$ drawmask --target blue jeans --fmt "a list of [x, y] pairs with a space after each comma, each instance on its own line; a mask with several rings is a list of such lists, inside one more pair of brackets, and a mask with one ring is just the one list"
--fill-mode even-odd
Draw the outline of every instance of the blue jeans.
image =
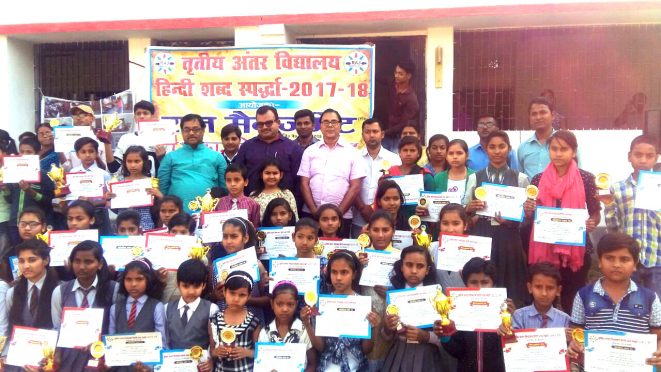
[[637, 268], [637, 271], [633, 274], [633, 278], [636, 283], [642, 286], [650, 289], [656, 292], [659, 297], [661, 297], [661, 267], [647, 267], [641, 266]]
[[384, 360], [368, 360], [368, 362], [369, 372], [381, 372], [384, 362]]

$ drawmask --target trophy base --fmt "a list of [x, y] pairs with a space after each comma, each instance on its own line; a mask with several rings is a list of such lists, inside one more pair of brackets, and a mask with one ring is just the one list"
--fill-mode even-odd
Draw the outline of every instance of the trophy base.
[[99, 141], [109, 144], [111, 143], [111, 133], [108, 132], [104, 130], [98, 130], [95, 134]]
[[514, 333], [510, 333], [512, 334], [502, 336], [502, 339], [503, 343], [507, 344], [510, 343], [514, 343], [518, 342], [518, 341]]
[[68, 186], [62, 186], [64, 187], [59, 187], [55, 189], [54, 194], [55, 197], [57, 198], [65, 196], [71, 193], [71, 192]]
[[451, 323], [447, 325], [442, 325], [442, 328], [443, 336], [451, 336], [457, 332], [456, 325], [455, 327], [454, 323]]

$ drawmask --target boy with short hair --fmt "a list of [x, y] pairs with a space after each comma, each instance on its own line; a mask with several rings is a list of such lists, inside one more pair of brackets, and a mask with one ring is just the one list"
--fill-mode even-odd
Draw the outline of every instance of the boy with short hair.
[[247, 209], [248, 219], [257, 229], [260, 225], [260, 208], [258, 203], [254, 199], [244, 196], [244, 190], [248, 183], [247, 172], [245, 168], [237, 164], [230, 164], [225, 172], [225, 182], [229, 195], [220, 198], [215, 210], [220, 211], [224, 211], [240, 209]]
[[562, 289], [561, 282], [561, 275], [557, 267], [550, 263], [546, 262], [542, 262], [530, 266], [527, 287], [529, 292], [533, 298], [533, 304], [516, 310], [513, 315], [513, 329], [561, 328], [566, 328], [569, 323], [569, 315], [555, 308], [553, 304], [560, 294]]
[[[571, 327], [589, 330], [600, 330], [642, 333], [654, 333], [661, 341], [661, 302], [654, 291], [637, 285], [631, 278], [639, 261], [640, 248], [636, 240], [626, 234], [618, 233], [608, 233], [598, 242], [597, 251], [599, 262], [599, 267], [604, 276], [594, 283], [586, 286], [579, 290], [574, 300], [571, 317]], [[568, 354], [572, 358], [576, 358], [583, 349], [583, 345], [578, 344], [572, 339]], [[652, 357], [647, 360], [649, 364], [661, 366], [661, 350], [657, 350]]]
[[223, 147], [222, 154], [228, 166], [229, 166], [235, 157], [238, 152], [241, 141], [242, 134], [241, 130], [238, 126], [233, 124], [225, 125], [221, 130], [221, 139]]
[[[219, 310], [219, 306], [201, 297], [207, 292], [208, 270], [205, 264], [199, 260], [189, 259], [181, 264], [177, 270], [176, 279], [181, 298], [167, 303], [165, 307], [165, 324], [167, 345], [167, 349], [189, 349], [194, 346], [201, 346], [205, 351], [209, 349], [208, 319], [216, 314]], [[211, 371], [212, 365], [209, 358], [202, 358], [202, 362], [198, 365], [199, 371]]]
[[642, 252], [636, 278], [639, 284], [655, 291], [657, 295], [661, 295], [661, 212], [634, 208], [636, 189], [640, 171], [649, 171], [653, 169], [657, 160], [659, 149], [657, 140], [651, 136], [642, 135], [632, 139], [628, 159], [633, 168], [632, 174], [625, 180], [614, 183], [611, 187], [611, 194], [598, 197], [604, 203], [605, 222], [609, 232], [621, 232], [633, 237], [641, 246]]

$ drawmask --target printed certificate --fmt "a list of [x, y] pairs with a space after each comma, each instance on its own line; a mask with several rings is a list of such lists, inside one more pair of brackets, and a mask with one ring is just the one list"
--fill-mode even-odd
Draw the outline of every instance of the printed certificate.
[[113, 265], [118, 270], [123, 270], [125, 265], [134, 259], [144, 256], [146, 248], [146, 236], [100, 236], [100, 243], [103, 248], [104, 253], [104, 257], [108, 265]]
[[174, 121], [170, 120], [165, 121], [141, 121], [137, 122], [138, 134], [140, 142], [144, 144], [143, 146], [152, 148], [159, 145], [169, 145], [176, 144], [176, 136], [179, 129]]
[[316, 324], [315, 331], [317, 336], [328, 337], [334, 337], [357, 338], [367, 339], [371, 338], [371, 326], [366, 316], [371, 312], [371, 296], [366, 296], [330, 295], [320, 294], [318, 306], [320, 315], [316, 316]]
[[441, 288], [439, 285], [429, 285], [427, 286], [421, 286], [414, 288], [408, 288], [404, 289], [387, 291], [386, 294], [387, 303], [392, 304], [398, 307], [401, 324], [413, 326], [420, 328], [429, 328], [433, 326], [433, 322], [442, 318], [435, 310], [431, 301], [436, 295], [437, 290]]
[[469, 260], [474, 257], [479, 257], [490, 261], [492, 238], [488, 237], [465, 235], [445, 234], [441, 234], [438, 248], [436, 263], [437, 270], [460, 271]]
[[278, 282], [285, 280], [293, 282], [301, 295], [308, 291], [313, 291], [318, 293], [318, 286], [320, 278], [320, 258], [271, 258], [269, 262], [270, 279], [269, 284], [270, 293], [272, 293], [273, 289]]
[[[176, 350], [161, 350], [161, 362], [160, 366], [155, 367], [155, 371], [162, 372], [199, 372], [197, 367], [198, 363], [192, 360], [189, 355], [191, 349], [178, 349]], [[208, 351], [204, 349], [203, 355], [199, 362], [202, 362], [208, 360]]]
[[442, 192], [420, 191], [420, 197], [419, 199], [420, 203], [424, 203], [428, 210], [429, 214], [430, 215], [422, 217], [422, 221], [433, 222], [438, 222], [441, 209], [446, 205], [452, 203], [461, 204], [461, 194], [456, 192]]
[[413, 244], [413, 238], [410, 231], [396, 230], [393, 236], [392, 240], [392, 244], [394, 248], [401, 250]]
[[69, 153], [74, 151], [74, 144], [77, 139], [84, 137], [88, 137], [96, 140], [96, 137], [89, 126], [53, 126], [54, 146], [55, 152]]
[[416, 175], [394, 176], [389, 176], [389, 178], [396, 182], [402, 191], [405, 199], [405, 205], [417, 205], [420, 197], [420, 192], [424, 190], [424, 183], [422, 174], [414, 174]]
[[300, 343], [266, 343], [258, 342], [256, 344], [254, 366], [254, 372], [290, 371], [304, 371], [306, 364], [306, 359], [307, 345]]
[[588, 212], [584, 209], [556, 208], [537, 206], [535, 215], [534, 241], [552, 244], [579, 246], [585, 246], [586, 240], [586, 221], [588, 218]]
[[328, 257], [330, 253], [336, 250], [348, 250], [353, 252], [357, 254], [361, 248], [358, 243], [357, 239], [341, 239], [323, 238], [319, 238], [319, 242], [323, 245], [323, 251], [321, 255], [323, 257]]
[[567, 355], [567, 344], [564, 328], [546, 328], [540, 329], [513, 330], [518, 342], [502, 343], [504, 359], [507, 372], [523, 372], [552, 371], [556, 372], [563, 371], [569, 371]]
[[147, 333], [121, 334], [115, 335], [107, 335], [103, 337], [105, 346], [105, 364], [112, 367], [117, 366], [130, 366], [136, 362], [140, 361], [145, 364], [161, 364], [162, 337], [160, 332], [149, 332]]
[[66, 200], [76, 200], [80, 197], [93, 198], [104, 198], [104, 189], [105, 181], [104, 177], [101, 173], [93, 172], [75, 172], [73, 173], [66, 173], [66, 181], [70, 189], [71, 193], [66, 196]]
[[285, 227], [267, 227], [259, 228], [258, 231], [263, 231], [265, 234], [265, 239], [263, 243], [269, 258], [286, 257], [292, 257], [296, 256], [296, 249], [294, 244], [292, 235], [294, 232], [295, 226], [287, 226]]
[[148, 194], [146, 190], [152, 188], [151, 179], [146, 177], [145, 179], [124, 181], [109, 184], [110, 192], [115, 194], [115, 197], [110, 200], [111, 208], [128, 208], [137, 207], [152, 206], [154, 202], [154, 198], [153, 195]]
[[374, 250], [372, 249], [365, 249], [369, 262], [363, 269], [359, 284], [363, 286], [368, 286], [372, 287], [377, 285], [386, 286], [391, 286], [390, 279], [394, 263], [400, 259], [400, 254], [391, 252]]
[[235, 217], [240, 217], [248, 220], [247, 209], [237, 209], [237, 210], [206, 212], [202, 213], [200, 217], [201, 231], [201, 238], [203, 243], [221, 242], [223, 237], [222, 226], [226, 220]]
[[38, 155], [29, 155], [15, 156], [5, 155], [2, 160], [2, 177], [0, 181], [5, 184], [14, 183], [18, 183], [21, 181], [36, 183], [41, 181], [40, 162]]
[[495, 217], [496, 212], [500, 213], [502, 218], [506, 220], [510, 220], [519, 222], [523, 221], [524, 216], [523, 205], [527, 198], [524, 188], [487, 183], [481, 185], [487, 190], [486, 203], [486, 208], [475, 212], [479, 215], [490, 217]]
[[260, 279], [260, 272], [255, 247], [249, 247], [242, 250], [217, 259], [213, 263], [215, 283], [225, 280], [232, 271], [244, 271], [251, 274], [254, 282], [258, 282]]
[[447, 290], [452, 299], [453, 306], [449, 316], [455, 323], [457, 329], [461, 331], [474, 331], [478, 330], [487, 331], [496, 331], [501, 323], [500, 312], [500, 308], [507, 298], [507, 292], [506, 288], [448, 288]]
[[68, 259], [73, 248], [81, 242], [87, 240], [98, 242], [98, 230], [94, 229], [90, 229], [86, 230], [72, 230], [52, 231], [48, 234], [49, 238], [49, 243], [47, 244], [51, 247], [50, 258], [50, 266], [64, 266], [64, 264]]
[[178, 235], [155, 233], [148, 233], [146, 236], [146, 251], [145, 255], [152, 263], [155, 268], [165, 268], [168, 270], [176, 271], [181, 263], [189, 259], [190, 249], [197, 244], [197, 237], [185, 235]]
[[658, 197], [661, 195], [661, 172], [640, 171], [637, 183], [634, 204], [634, 208], [650, 210], [658, 212], [661, 212], [661, 198]]
[[104, 310], [103, 308], [63, 308], [62, 321], [59, 332], [57, 347], [70, 348], [84, 348], [88, 346], [92, 343], [100, 340], [102, 330]]
[[40, 365], [41, 360], [44, 358], [43, 351], [44, 346], [47, 345], [54, 349], [57, 343], [58, 335], [58, 330], [51, 330], [31, 328], [18, 326], [14, 326], [11, 338], [8, 348], [8, 352], [5, 363], [8, 365], [23, 367], [27, 365], [36, 367]]
[[653, 372], [655, 368], [645, 363], [646, 359], [652, 357], [652, 355], [657, 349], [657, 336], [654, 334], [642, 334], [619, 332], [597, 331], [585, 331], [585, 370], [589, 372], [595, 371], [624, 372]]

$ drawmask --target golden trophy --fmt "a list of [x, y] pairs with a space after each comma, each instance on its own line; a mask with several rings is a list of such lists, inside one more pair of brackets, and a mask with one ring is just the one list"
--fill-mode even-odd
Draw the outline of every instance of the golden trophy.
[[49, 238], [50, 233], [53, 229], [53, 227], [51, 226], [47, 226], [46, 231], [45, 233], [37, 233], [35, 237], [36, 238], [40, 240], [41, 240], [48, 245], [50, 242], [50, 236]]
[[435, 310], [441, 317], [441, 324], [442, 328], [443, 336], [450, 336], [457, 332], [456, 328], [449, 318], [449, 314], [452, 307], [452, 300], [450, 296], [446, 296], [443, 292], [441, 288], [439, 287], [434, 298], [430, 299], [431, 303]]
[[52, 163], [51, 168], [49, 172], [47, 172], [47, 176], [52, 180], [55, 185], [54, 196], [57, 198], [70, 194], [71, 192], [69, 188], [66, 183], [64, 169]]
[[484, 202], [487, 198], [487, 193], [488, 195], [487, 189], [484, 187], [480, 186], [475, 189], [474, 194], [476, 199]]
[[413, 215], [408, 219], [408, 223], [411, 229], [416, 229], [421, 227], [422, 223], [421, 217], [417, 215]]
[[600, 173], [596, 175], [595, 179], [595, 183], [598, 189], [598, 196], [610, 195], [611, 177], [608, 173]]
[[88, 363], [88, 367], [97, 368], [98, 368], [100, 358], [102, 358], [105, 354], [105, 346], [102, 341], [96, 341], [90, 345], [90, 354], [94, 359], [89, 361]]
[[266, 253], [265, 241], [267, 236], [266, 232], [262, 230], [258, 230], [256, 233], [257, 242], [257, 246], [256, 248], [258, 256]]
[[539, 190], [537, 186], [533, 185], [528, 185], [526, 188], [526, 194], [527, 198], [532, 200], [536, 200], [539, 193]]
[[[389, 304], [386, 308], [385, 312], [386, 312], [387, 315], [399, 315], [399, 307], [393, 304]], [[396, 332], [399, 333], [404, 332], [405, 330], [401, 322], [398, 322], [396, 326]]]
[[304, 293], [304, 300], [307, 306], [309, 306], [311, 310], [311, 315], [319, 315], [317, 308], [316, 310], [316, 305], [318, 301], [318, 295], [315, 291], [311, 290], [308, 291]]
[[313, 247], [313, 251], [315, 255], [320, 256], [322, 255], [325, 248], [321, 241], [317, 240], [317, 241]]
[[383, 174], [384, 177], [387, 176], [391, 175], [390, 174], [389, 170], [391, 166], [389, 162], [387, 160], [383, 160], [381, 165], [382, 169], [380, 170]]
[[209, 246], [203, 245], [203, 243], [198, 239], [197, 243], [193, 246], [190, 249], [189, 254], [189, 258], [201, 261], [206, 264], [208, 263], [207, 256], [208, 251], [209, 252], [210, 248]]
[[155, 177], [151, 177], [151, 187], [154, 189], [159, 189], [160, 184], [160, 180], [159, 179]]
[[219, 201], [219, 198], [215, 198], [211, 196], [211, 190], [207, 188], [205, 195], [201, 197], [197, 196], [194, 200], [190, 201], [188, 205], [189, 209], [193, 211], [209, 212], [214, 211]]
[[42, 344], [42, 350], [44, 358], [46, 361], [45, 365], [42, 367], [44, 372], [50, 372], [54, 371], [54, 360], [55, 348], [51, 346], [48, 343], [44, 342]]
[[[571, 332], [571, 336], [573, 340], [577, 343], [582, 346], [585, 344], [585, 339], [584, 330], [581, 328], [574, 328]], [[582, 353], [579, 357], [575, 358], [570, 358], [570, 362], [582, 364], [582, 361], [584, 356]]]
[[190, 347], [192, 348], [189, 351], [189, 356], [193, 362], [198, 365], [200, 361], [203, 356], [203, 353], [204, 349], [200, 346], [195, 345], [197, 346]]
[[235, 329], [231, 328], [223, 328], [220, 333], [220, 340], [221, 340], [223, 344], [227, 345], [228, 347], [232, 347], [232, 343], [236, 340], [236, 333]]
[[371, 245], [371, 240], [368, 234], [364, 233], [362, 233], [358, 236], [357, 241], [361, 248], [358, 254], [359, 257], [363, 257], [367, 255], [366, 254], [364, 250]]
[[107, 115], [102, 116], [102, 129], [97, 130], [95, 134], [100, 141], [104, 143], [111, 143], [111, 132], [118, 128], [122, 125], [123, 121], [119, 117], [117, 113]]
[[503, 342], [510, 343], [517, 342], [516, 337], [512, 330], [512, 315], [508, 308], [507, 302], [503, 302], [500, 307], [500, 312], [501, 322], [503, 327], [505, 331], [505, 335], [501, 337], [503, 337]]

